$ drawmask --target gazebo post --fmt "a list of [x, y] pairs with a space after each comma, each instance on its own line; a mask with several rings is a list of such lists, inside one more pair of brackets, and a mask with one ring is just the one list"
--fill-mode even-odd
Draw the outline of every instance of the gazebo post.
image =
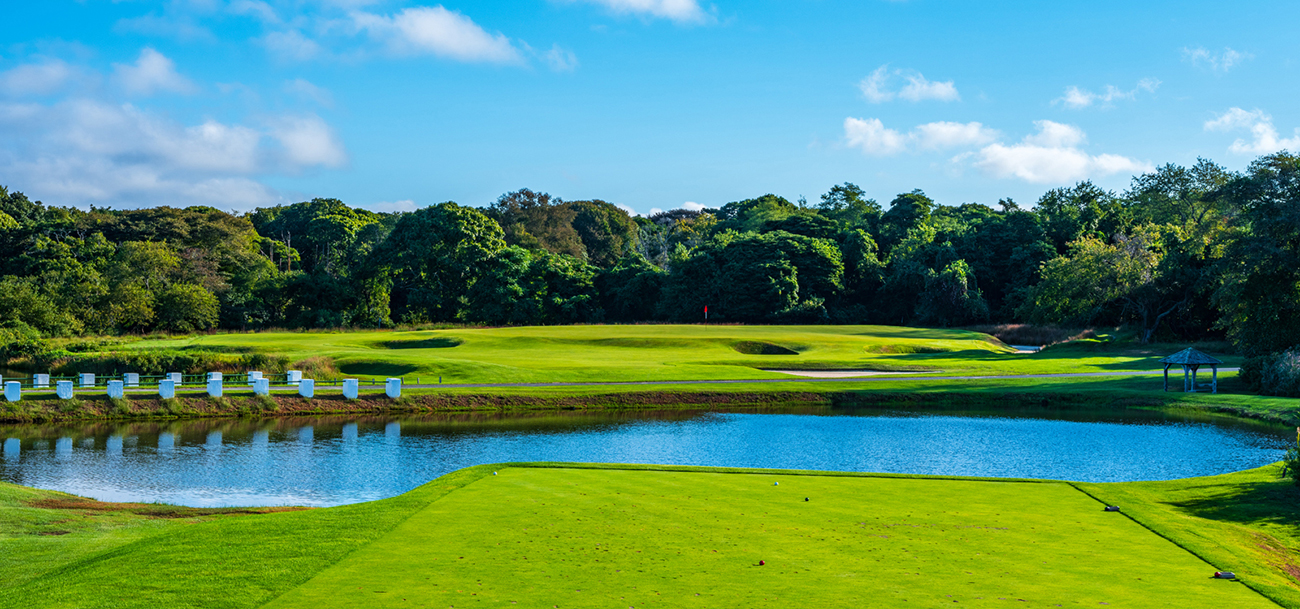
[[1169, 381], [1168, 372], [1171, 364], [1166, 364], [1164, 367], [1164, 391], [1166, 392], [1168, 391]]
[[1189, 367], [1186, 365], [1182, 365], [1184, 372], [1184, 392], [1189, 392], [1190, 374]]
[[1212, 393], [1217, 395], [1217, 365], [1212, 365]]
[[1199, 368], [1199, 364], [1191, 364], [1191, 383], [1190, 392], [1197, 392], [1197, 375]]

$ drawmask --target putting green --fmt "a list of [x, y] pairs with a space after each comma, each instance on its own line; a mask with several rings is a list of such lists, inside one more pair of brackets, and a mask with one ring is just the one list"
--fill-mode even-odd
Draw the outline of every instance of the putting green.
[[575, 468], [505, 467], [433, 502], [384, 535], [266, 605], [279, 608], [360, 607], [843, 607], [1012, 606], [1035, 607], [1277, 607], [1239, 582], [1212, 579], [1213, 567], [1064, 483]]

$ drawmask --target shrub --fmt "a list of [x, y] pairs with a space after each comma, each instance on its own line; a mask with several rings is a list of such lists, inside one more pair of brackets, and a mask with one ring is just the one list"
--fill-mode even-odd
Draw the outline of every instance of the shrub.
[[1283, 459], [1283, 466], [1282, 475], [1285, 477], [1291, 477], [1297, 486], [1300, 486], [1300, 428], [1297, 428], [1297, 437], [1296, 444], [1288, 449]]
[[1292, 397], [1300, 397], [1300, 345], [1280, 353], [1249, 358], [1243, 363], [1239, 376], [1251, 389], [1259, 394]]

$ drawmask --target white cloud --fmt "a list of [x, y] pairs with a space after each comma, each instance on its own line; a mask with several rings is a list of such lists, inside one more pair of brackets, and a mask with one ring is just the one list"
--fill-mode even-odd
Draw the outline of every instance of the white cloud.
[[1208, 131], [1220, 131], [1227, 132], [1243, 130], [1249, 130], [1252, 135], [1251, 142], [1238, 138], [1229, 147], [1229, 151], [1238, 154], [1260, 155], [1273, 153], [1285, 149], [1300, 150], [1300, 128], [1295, 129], [1295, 138], [1281, 138], [1272, 121], [1272, 117], [1260, 110], [1247, 111], [1238, 107], [1234, 107], [1218, 117], [1205, 123], [1203, 128]]
[[53, 203], [68, 205], [211, 205], [224, 209], [246, 209], [279, 201], [278, 195], [255, 178], [266, 175], [291, 174], [318, 167], [335, 167], [346, 162], [346, 154], [332, 130], [314, 115], [279, 117], [262, 126], [231, 124], [210, 120], [187, 126], [135, 107], [88, 100], [73, 100], [52, 104], [0, 104], [0, 172], [13, 185]]
[[879, 119], [873, 118], [864, 120], [850, 117], [845, 119], [844, 126], [845, 136], [847, 143], [850, 147], [859, 148], [866, 154], [877, 156], [885, 156], [904, 151], [906, 147], [906, 137], [897, 131], [885, 128]]
[[568, 0], [572, 1], [582, 1], [587, 3], [600, 5], [617, 14], [633, 14], [647, 17], [664, 18], [680, 23], [700, 23], [708, 20], [709, 16], [699, 5], [696, 0]]
[[919, 125], [907, 134], [885, 127], [878, 118], [860, 119], [849, 117], [844, 122], [845, 139], [848, 146], [861, 149], [864, 153], [875, 156], [886, 156], [903, 152], [909, 149], [934, 150], [984, 144], [995, 140], [999, 134], [977, 122], [966, 123], [946, 122], [941, 121]]
[[305, 36], [299, 31], [295, 29], [285, 31], [268, 33], [261, 40], [262, 45], [278, 59], [282, 61], [307, 61], [323, 54], [323, 49], [317, 42]]
[[548, 51], [541, 55], [543, 61], [553, 70], [557, 72], [571, 72], [575, 70], [578, 65], [578, 60], [575, 54], [568, 50], [561, 48], [557, 43]]
[[346, 164], [347, 156], [342, 143], [333, 130], [321, 119], [313, 114], [293, 117], [286, 117], [276, 120], [270, 131], [270, 135], [280, 144], [285, 158], [292, 167], [339, 167]]
[[333, 107], [333, 97], [329, 90], [320, 87], [302, 78], [298, 78], [293, 80], [285, 82], [283, 86], [284, 91], [314, 102], [325, 107]]
[[664, 213], [662, 212], [665, 211], [659, 208], [654, 208], [652, 207], [649, 211], [648, 216], [653, 216], [660, 213]]
[[1182, 48], [1183, 59], [1198, 67], [1207, 67], [1215, 72], [1225, 73], [1244, 61], [1254, 58], [1252, 54], [1238, 51], [1227, 47], [1220, 53], [1214, 53], [1202, 47], [1188, 48]]
[[400, 54], [420, 54], [425, 53], [466, 62], [519, 63], [523, 61], [518, 50], [504, 34], [490, 34], [464, 15], [441, 6], [408, 8], [390, 17], [361, 12], [352, 13], [352, 21], [358, 29], [368, 32], [374, 39], [387, 45], [391, 51]]
[[150, 95], [161, 91], [186, 94], [197, 90], [191, 82], [176, 72], [173, 62], [154, 49], [145, 47], [134, 65], [113, 63], [114, 73], [113, 78], [116, 83], [129, 93], [144, 95]]
[[1158, 79], [1144, 78], [1138, 82], [1134, 89], [1126, 91], [1112, 85], [1107, 85], [1102, 93], [1097, 93], [1074, 86], [1068, 87], [1062, 97], [1052, 103], [1060, 103], [1071, 109], [1080, 109], [1089, 107], [1099, 102], [1104, 107], [1108, 107], [1118, 100], [1134, 100], [1139, 91], [1154, 92], [1161, 83]]
[[1082, 130], [1077, 127], [1048, 120], [1035, 121], [1038, 132], [1025, 137], [1024, 142], [1031, 145], [1052, 148], [1074, 147], [1086, 140], [1086, 136]]
[[80, 70], [58, 59], [50, 59], [37, 63], [23, 64], [4, 72], [0, 72], [0, 92], [12, 96], [37, 95], [47, 95], [59, 92], [75, 82], [83, 79]]
[[1021, 143], [1011, 144], [994, 143], [984, 147], [974, 154], [975, 166], [998, 178], [1017, 178], [1028, 182], [1044, 184], [1062, 183], [1125, 172], [1139, 172], [1150, 171], [1154, 168], [1148, 163], [1113, 154], [1090, 155], [1077, 147], [1085, 140], [1085, 134], [1076, 127], [1044, 120], [1035, 122], [1038, 132], [1024, 138]]
[[681, 209], [692, 211], [700, 211], [706, 208], [705, 206], [696, 202], [688, 201], [683, 203]]
[[953, 81], [937, 82], [928, 81], [919, 73], [915, 73], [904, 76], [908, 81], [907, 85], [903, 87], [899, 93], [900, 98], [915, 102], [930, 99], [942, 101], [956, 101], [961, 100]]
[[[933, 82], [926, 79], [921, 73], [910, 70], [890, 70], [887, 64], [878, 68], [860, 82], [859, 87], [865, 98], [872, 103], [881, 103], [890, 101], [896, 97], [914, 102], [932, 99], [942, 101], [957, 101], [961, 99], [953, 81]], [[898, 75], [909, 82], [896, 92], [891, 89], [890, 83]]]
[[961, 123], [941, 121], [920, 125], [909, 135], [920, 149], [942, 149], [985, 144], [996, 140], [998, 136], [997, 131], [983, 126], [980, 122]]
[[639, 214], [632, 208], [626, 204], [616, 203], [615, 206], [625, 212], [630, 216], [638, 216]]

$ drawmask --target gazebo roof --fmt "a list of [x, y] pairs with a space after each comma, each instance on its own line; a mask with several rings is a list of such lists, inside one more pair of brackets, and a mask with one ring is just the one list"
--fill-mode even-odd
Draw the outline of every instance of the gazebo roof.
[[1192, 348], [1188, 348], [1179, 352], [1161, 359], [1160, 363], [1180, 365], [1221, 364], [1224, 362]]

